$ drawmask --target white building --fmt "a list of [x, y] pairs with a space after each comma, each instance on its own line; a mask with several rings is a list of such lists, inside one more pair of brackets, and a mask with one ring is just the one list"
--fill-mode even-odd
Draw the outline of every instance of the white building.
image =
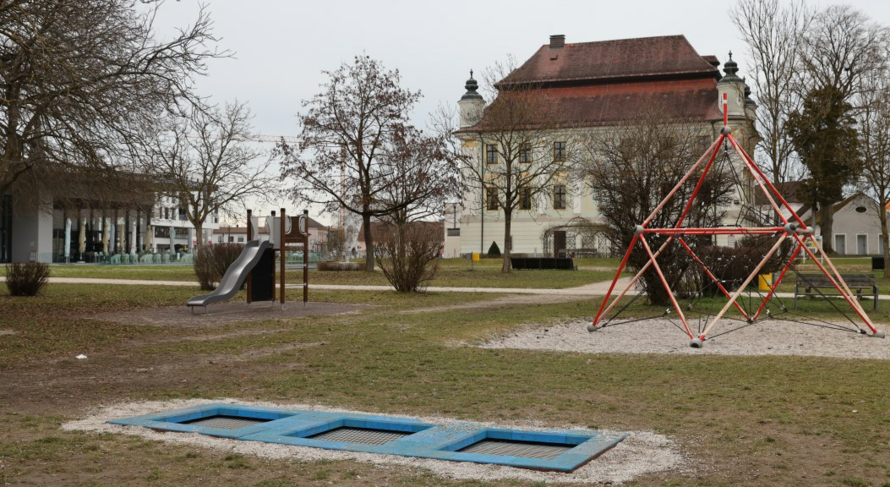
[[219, 228], [218, 219], [214, 214], [205, 224], [203, 235], [199, 237], [175, 198], [163, 195], [141, 194], [121, 196], [119, 200], [99, 202], [84, 198], [76, 199], [74, 207], [58, 204], [52, 194], [41, 195], [42, 204], [36, 205], [19, 205], [16, 209], [14, 195], [7, 194], [0, 198], [0, 262], [17, 262], [36, 261], [48, 263], [83, 262], [121, 262], [119, 258], [111, 259], [114, 254], [127, 254], [126, 262], [134, 262], [146, 253], [177, 252], [193, 250], [200, 239], [208, 243], [214, 229]]
[[[581, 131], [603, 131], [627, 121], [656, 103], [668, 109], [675, 118], [696, 123], [703, 152], [718, 136], [723, 124], [723, 95], [727, 95], [729, 125], [735, 137], [749, 153], [757, 141], [750, 117], [756, 106], [747, 96], [745, 82], [736, 75], [738, 67], [731, 59], [725, 64], [725, 77], [719, 70], [716, 56], [700, 56], [683, 36], [672, 36], [567, 44], [563, 36], [551, 36], [551, 40], [505, 79], [519, 86], [535, 86], [529, 94], [553, 104], [571, 129], [555, 129], [550, 137], [553, 146], [531, 148], [527, 163], [565, 153]], [[512, 221], [512, 252], [534, 254], [572, 254], [576, 252], [608, 251], [605, 243], [571, 228], [579, 228], [584, 221], [593, 226], [601, 221], [595, 196], [589, 186], [566, 175], [555, 181], [542, 200], [514, 210]], [[460, 254], [487, 252], [493, 241], [504, 250], [504, 214], [495, 197], [493, 206], [478, 187], [463, 194], [460, 222]], [[462, 148], [469, 161], [484, 173], [484, 165], [499, 164], [500, 147], [486, 136], [485, 101], [477, 91], [478, 83], [471, 77], [466, 84], [466, 92], [459, 102]], [[737, 221], [746, 199], [747, 188], [739, 187], [730, 207], [725, 209], [728, 223]], [[727, 237], [721, 236], [717, 243], [727, 245]], [[736, 160], [737, 170], [744, 174], [741, 163]]]
[[212, 243], [212, 236], [215, 230], [219, 228], [219, 214], [211, 214], [203, 224], [202, 235], [197, 235], [194, 225], [188, 220], [185, 209], [181, 206], [177, 197], [170, 195], [160, 194], [157, 199], [157, 203], [154, 208], [152, 218], [149, 222], [151, 237], [143, 250], [156, 252], [190, 250], [196, 248], [200, 241], [206, 244]]

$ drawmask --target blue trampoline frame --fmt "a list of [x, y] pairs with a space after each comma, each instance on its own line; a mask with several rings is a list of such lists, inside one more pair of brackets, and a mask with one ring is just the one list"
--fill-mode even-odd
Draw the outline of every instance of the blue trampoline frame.
[[[409, 418], [364, 414], [284, 409], [213, 403], [188, 408], [110, 421], [114, 424], [145, 427], [157, 430], [196, 433], [224, 438], [336, 450], [499, 465], [570, 473], [625, 440], [626, 435], [608, 435], [598, 432], [570, 430], [527, 431], [488, 427], [470, 422], [457, 422], [446, 425], [431, 424]], [[569, 450], [552, 459], [519, 457], [462, 452], [458, 451], [485, 439], [546, 443], [569, 446]], [[366, 428], [411, 433], [406, 436], [381, 445], [330, 441], [307, 438], [340, 427]], [[262, 423], [232, 430], [182, 423], [219, 415], [266, 420]]]

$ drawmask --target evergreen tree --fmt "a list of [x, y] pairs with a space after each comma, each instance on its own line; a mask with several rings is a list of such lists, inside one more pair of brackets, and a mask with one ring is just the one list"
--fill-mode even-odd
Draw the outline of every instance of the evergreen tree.
[[826, 252], [832, 252], [833, 204], [842, 199], [844, 187], [856, 179], [861, 169], [859, 144], [851, 105], [845, 101], [844, 92], [833, 86], [825, 86], [808, 91], [800, 111], [793, 112], [789, 118], [789, 126], [793, 144], [802, 162], [809, 171], [809, 179], [803, 183], [803, 194], [808, 196], [809, 201], [820, 208], [823, 247]]

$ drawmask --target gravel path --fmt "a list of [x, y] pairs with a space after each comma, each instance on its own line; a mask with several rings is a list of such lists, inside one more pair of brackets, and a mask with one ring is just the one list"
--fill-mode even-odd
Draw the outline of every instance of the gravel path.
[[[715, 354], [722, 355], [788, 355], [890, 360], [890, 340], [779, 320], [765, 321], [716, 338], [708, 339], [702, 348], [696, 349], [689, 346], [689, 338], [679, 329], [663, 318], [644, 321], [606, 328], [590, 333], [586, 331], [587, 322], [577, 322], [547, 326], [533, 326], [502, 336], [494, 338], [482, 344], [481, 348], [502, 349], [526, 349], [594, 353], [641, 353], [685, 355]], [[731, 325], [719, 325], [712, 331], [712, 336], [741, 324], [735, 323]]]
[[[154, 440], [275, 459], [298, 459], [303, 461], [350, 460], [373, 464], [382, 467], [397, 465], [407, 468], [428, 470], [443, 478], [486, 481], [508, 479], [553, 483], [605, 483], [618, 484], [630, 481], [640, 476], [670, 470], [687, 470], [690, 463], [681, 453], [676, 443], [667, 437], [649, 432], [629, 432], [629, 437], [601, 456], [572, 473], [542, 472], [510, 467], [339, 451], [218, 438], [188, 433], [163, 433], [140, 427], [106, 424], [109, 420], [192, 406], [209, 402], [227, 402], [265, 406], [345, 412], [353, 411], [301, 404], [278, 404], [227, 399], [217, 400], [194, 399], [157, 402], [143, 402], [125, 403], [96, 408], [87, 418], [63, 424], [62, 429], [106, 433], [123, 433]], [[420, 421], [438, 424], [447, 424], [454, 420], [438, 417], [418, 417]], [[539, 423], [502, 425], [535, 430], [546, 429]], [[552, 427], [581, 430], [586, 429], [571, 425], [546, 425]]]

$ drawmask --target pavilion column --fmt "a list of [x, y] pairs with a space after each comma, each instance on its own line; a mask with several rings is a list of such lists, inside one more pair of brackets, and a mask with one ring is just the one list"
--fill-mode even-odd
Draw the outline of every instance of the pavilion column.
[[84, 255], [86, 239], [86, 227], [87, 219], [83, 217], [81, 212], [79, 211], [78, 219], [79, 231], [78, 250], [79, 254], [78, 258], [79, 262], [84, 260]]
[[104, 209], [103, 211], [102, 220], [102, 230], [103, 234], [102, 237], [103, 246], [102, 251], [108, 254], [109, 250], [109, 228], [110, 220], [106, 217]]
[[136, 248], [136, 252], [138, 253], [143, 251], [143, 245], [142, 230], [143, 232], [142, 223], [142, 218], [141, 209], [137, 209], [136, 212], [135, 236]]

